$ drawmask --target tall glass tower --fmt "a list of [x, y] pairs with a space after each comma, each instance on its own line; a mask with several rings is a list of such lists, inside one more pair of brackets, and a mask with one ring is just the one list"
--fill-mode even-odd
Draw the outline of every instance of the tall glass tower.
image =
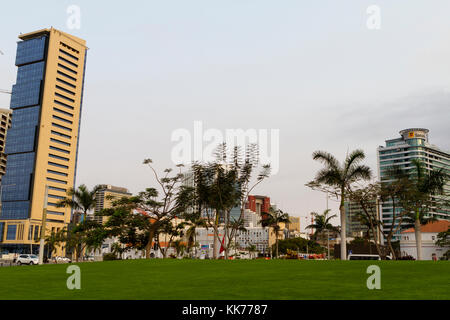
[[0, 250], [12, 252], [36, 252], [42, 223], [46, 185], [48, 188], [47, 232], [56, 231], [64, 227], [70, 222], [71, 214], [70, 208], [56, 208], [57, 201], [65, 197], [68, 189], [74, 187], [75, 179], [85, 66], [87, 48], [85, 41], [69, 34], [51, 28], [20, 35], [16, 53], [17, 79], [12, 91], [10, 106], [13, 112], [11, 128], [8, 132], [5, 149], [7, 157], [6, 173], [2, 179], [1, 192], [0, 233]]
[[[426, 170], [437, 170], [442, 168], [450, 174], [450, 153], [442, 150], [436, 146], [429, 143], [428, 134], [430, 130], [422, 128], [411, 128], [400, 131], [400, 137], [394, 139], [386, 140], [386, 146], [381, 146], [377, 149], [378, 159], [378, 174], [379, 178], [382, 183], [390, 180], [387, 176], [387, 171], [389, 167], [396, 166], [408, 171], [412, 168], [411, 163], [411, 159], [420, 159], [424, 163]], [[384, 202], [381, 206], [381, 217], [384, 225], [388, 230], [393, 218], [393, 209], [392, 202]], [[445, 219], [450, 220], [450, 207], [443, 208], [435, 209], [429, 213], [433, 215], [438, 219]], [[403, 228], [399, 228], [398, 234], [394, 235], [393, 240], [398, 240], [401, 232]], [[450, 191], [450, 183], [446, 183], [445, 190], [447, 195]], [[397, 208], [399, 213], [402, 209]]]

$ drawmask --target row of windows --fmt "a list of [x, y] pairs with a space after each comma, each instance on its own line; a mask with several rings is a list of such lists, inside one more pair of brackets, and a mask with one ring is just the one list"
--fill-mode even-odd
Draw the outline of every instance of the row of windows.
[[48, 197], [51, 198], [61, 200], [65, 199], [65, 197], [63, 196], [59, 196], [51, 194], [48, 194]]
[[55, 96], [56, 96], [71, 102], [74, 103], [75, 101], [75, 100], [65, 96], [56, 92], [55, 91]]
[[62, 157], [54, 154], [49, 154], [49, 157], [56, 159], [65, 161], [69, 161], [69, 158]]
[[78, 68], [78, 65], [77, 64], [72, 62], [67, 59], [64, 58], [60, 56], [58, 56], [58, 59], [65, 62], [65, 63], [69, 63], [68, 64], [75, 67], [76, 68]]
[[64, 192], [64, 193], [67, 192], [67, 189], [57, 187], [51, 186], [49, 186], [48, 189], [51, 190], [55, 191]]
[[[79, 51], [62, 42], [60, 42], [60, 45], [63, 46], [63, 47], [68, 49], [78, 54], [80, 53]], [[76, 58], [77, 60], [79, 59], [77, 58]]]
[[61, 184], [63, 184], [67, 185], [67, 181], [65, 181], [57, 179], [47, 177], [47, 179], [46, 177], [47, 181], [53, 182]]
[[54, 138], [49, 139], [53, 142], [66, 146], [70, 147], [71, 144]]
[[68, 79], [72, 80], [73, 81], [77, 81], [77, 79], [61, 71], [57, 70], [57, 74], [61, 75], [67, 78]]
[[60, 137], [65, 137], [63, 138], [71, 139], [71, 136], [61, 133], [57, 131], [51, 130], [51, 133]]
[[48, 147], [52, 150], [53, 150], [67, 154], [70, 154], [70, 151], [56, 147], [52, 146]]
[[69, 124], [73, 124], [73, 122], [69, 120], [63, 118], [55, 115], [54, 115], [51, 117], [55, 119]]
[[56, 107], [53, 107], [53, 110], [61, 114], [63, 114], [70, 117], [73, 117], [73, 114], [60, 109]]
[[68, 175], [69, 174], [58, 171], [48, 169], [47, 172], [53, 174], [67, 177]]
[[76, 75], [78, 73], [74, 70], [73, 70], [70, 68], [59, 63], [58, 62], [58, 67], [59, 67]]
[[58, 124], [52, 122], [52, 126], [56, 127], [63, 130], [70, 131], [71, 133], [72, 129]]
[[76, 86], [68, 82], [57, 77], [56, 80], [61, 83], [66, 85], [75, 89], [76, 87]]
[[60, 52], [64, 54], [69, 57], [70, 57], [75, 60], [78, 61], [79, 59], [79, 58], [73, 55], [62, 49], [59, 49], [59, 53]]
[[54, 102], [54, 103], [72, 110], [74, 109], [74, 107], [62, 102], [55, 99]]
[[75, 95], [75, 92], [72, 91], [64, 88], [58, 85], [55, 86], [55, 87], [60, 90], [65, 92], [66, 93], [73, 95]]

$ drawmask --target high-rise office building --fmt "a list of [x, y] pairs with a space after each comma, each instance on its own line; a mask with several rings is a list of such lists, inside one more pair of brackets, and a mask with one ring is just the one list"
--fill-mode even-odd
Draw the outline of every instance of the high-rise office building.
[[[386, 140], [386, 146], [381, 146], [377, 149], [378, 157], [378, 175], [381, 182], [388, 182], [389, 178], [387, 174], [389, 168], [395, 166], [407, 170], [412, 170], [411, 159], [419, 159], [424, 163], [426, 170], [436, 170], [443, 169], [450, 174], [450, 153], [442, 150], [429, 142], [428, 136], [429, 130], [421, 128], [411, 128], [400, 131], [400, 137], [393, 139]], [[391, 202], [384, 202], [381, 206], [381, 211], [383, 224], [387, 229], [393, 218], [393, 207]], [[445, 219], [450, 220], [450, 207], [442, 207], [438, 209], [434, 208], [429, 213], [439, 219]], [[445, 185], [445, 191], [448, 195], [450, 191], [450, 181]], [[402, 228], [399, 228], [398, 232], [394, 237], [395, 241], [399, 239]], [[402, 209], [397, 208], [399, 213]]]
[[5, 147], [7, 132], [8, 130], [11, 126], [11, 119], [12, 111], [9, 109], [0, 109], [0, 114], [1, 118], [0, 123], [0, 188], [2, 188], [1, 185], [1, 180], [6, 171], [6, 165], [7, 159], [6, 155], [4, 151]]
[[0, 248], [13, 252], [22, 252], [37, 251], [39, 236], [42, 224], [45, 194], [48, 189], [46, 230], [58, 230], [66, 226], [71, 218], [71, 208], [57, 208], [56, 203], [65, 196], [68, 189], [75, 186], [75, 180], [81, 111], [82, 106], [87, 46], [84, 40], [52, 28], [19, 35], [15, 64], [18, 68], [16, 83], [13, 87], [10, 106], [13, 112], [12, 125], [8, 132], [5, 151], [7, 158], [6, 172], [2, 182], [2, 209], [0, 213]]
[[[118, 200], [124, 197], [129, 197], [132, 195], [126, 188], [118, 187], [110, 185], [100, 185], [100, 189], [96, 192], [95, 196], [96, 202], [95, 213], [99, 213], [103, 209], [111, 208], [115, 200]], [[98, 216], [94, 215], [88, 215], [88, 220], [96, 221], [100, 223], [104, 223], [107, 218], [106, 216]]]
[[[360, 204], [353, 201], [345, 201], [344, 206], [346, 218], [346, 233], [347, 237], [365, 237], [368, 231], [369, 227], [363, 224], [360, 218], [360, 216], [366, 217], [364, 210]], [[379, 202], [374, 200], [371, 204], [370, 208], [367, 208], [367, 210], [370, 215], [374, 215], [374, 218], [379, 219], [380, 215], [379, 209], [380, 207]], [[381, 238], [381, 234], [379, 234], [379, 229], [375, 226], [376, 233], [375, 238]], [[370, 234], [371, 240], [374, 240], [372, 232], [370, 229]]]

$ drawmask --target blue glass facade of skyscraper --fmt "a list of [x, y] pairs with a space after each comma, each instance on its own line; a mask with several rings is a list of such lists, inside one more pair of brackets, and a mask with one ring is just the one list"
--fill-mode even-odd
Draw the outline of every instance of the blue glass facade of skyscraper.
[[17, 47], [16, 62], [18, 69], [16, 83], [13, 87], [10, 106], [13, 111], [12, 125], [8, 132], [5, 148], [7, 159], [6, 173], [2, 180], [2, 210], [0, 214], [0, 219], [25, 219], [29, 217], [33, 178], [36, 154], [36, 141], [38, 133], [41, 95], [45, 69], [45, 55], [47, 43], [47, 35], [19, 42]]

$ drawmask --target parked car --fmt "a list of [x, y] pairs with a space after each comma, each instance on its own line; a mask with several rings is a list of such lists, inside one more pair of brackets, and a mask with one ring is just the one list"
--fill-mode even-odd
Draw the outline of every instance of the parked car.
[[71, 260], [70, 259], [66, 257], [56, 256], [54, 259], [56, 263], [71, 263]]
[[29, 254], [20, 254], [16, 260], [17, 264], [21, 265], [24, 264], [35, 265], [39, 264], [39, 259], [37, 255]]

